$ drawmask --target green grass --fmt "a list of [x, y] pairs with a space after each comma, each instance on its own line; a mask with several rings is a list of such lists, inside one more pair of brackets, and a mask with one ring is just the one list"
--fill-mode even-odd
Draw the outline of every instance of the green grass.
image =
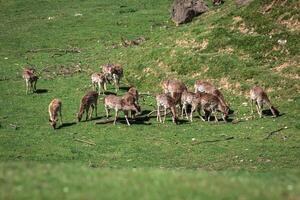
[[[282, 24], [280, 20], [299, 19], [297, 1], [287, 1], [285, 5], [275, 4], [270, 11], [263, 14], [264, 8], [272, 2], [254, 0], [247, 6], [239, 8], [231, 0], [219, 7], [211, 7], [210, 11], [194, 19], [191, 23], [176, 28], [169, 18], [169, 9], [172, 1], [154, 0], [136, 1], [122, 0], [114, 2], [106, 0], [74, 1], [0, 1], [0, 147], [0, 199], [96, 199], [197, 199], [300, 199], [299, 165], [300, 139], [299, 52], [299, 30], [294, 30]], [[196, 79], [208, 79], [220, 87], [235, 114], [230, 117], [239, 123], [204, 123], [197, 117], [193, 123], [183, 122], [177, 126], [173, 125], [170, 118], [163, 124], [158, 124], [154, 118], [144, 122], [127, 127], [123, 119], [116, 125], [96, 125], [91, 121], [74, 124], [80, 100], [87, 90], [91, 90], [90, 79], [91, 72], [100, 70], [99, 66], [109, 62], [123, 63], [125, 74], [122, 86], [134, 85], [142, 92], [160, 93], [159, 82], [168, 77], [182, 79], [191, 89]], [[250, 109], [247, 97], [248, 91], [256, 83], [266, 88], [272, 101], [284, 115], [277, 118], [250, 119]], [[37, 85], [38, 89], [47, 89], [46, 93], [25, 95], [25, 86], [21, 76], [22, 68], [26, 65], [36, 66], [41, 77]], [[47, 106], [53, 98], [60, 98], [63, 103], [63, 120], [70, 125], [53, 131], [48, 122]], [[126, 48], [120, 47], [121, 37], [133, 39], [142, 36], [148, 39], [140, 45]], [[31, 49], [80, 48], [80, 53], [64, 53], [45, 50], [30, 53]], [[147, 97], [141, 101], [142, 110], [152, 110], [155, 103], [153, 97]], [[72, 69], [79, 64], [83, 71], [64, 76], [59, 73], [60, 68]], [[96, 145], [92, 146], [75, 141], [76, 138], [95, 141]], [[103, 100], [99, 100], [98, 116], [104, 117]], [[286, 45], [278, 45], [278, 39], [287, 39]], [[267, 139], [269, 132], [284, 128]], [[282, 71], [278, 71], [278, 66], [287, 65]], [[77, 12], [83, 16], [74, 16]]]

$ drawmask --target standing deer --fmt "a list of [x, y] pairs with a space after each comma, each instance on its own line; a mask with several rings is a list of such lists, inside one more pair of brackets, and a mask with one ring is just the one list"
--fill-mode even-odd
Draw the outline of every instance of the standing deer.
[[61, 126], [63, 124], [62, 115], [61, 113], [62, 105], [61, 101], [58, 99], [53, 99], [50, 103], [48, 107], [48, 111], [50, 116], [49, 121], [51, 125], [53, 128], [54, 129], [56, 128], [56, 124], [58, 120], [57, 118], [59, 113], [60, 117]]
[[[80, 106], [79, 113], [77, 113], [77, 118], [79, 123], [80, 122], [84, 113], [85, 111], [86, 113], [86, 121], [87, 121], [89, 117], [90, 119], [92, 118], [92, 114], [95, 109], [95, 115], [97, 118], [97, 107], [98, 93], [94, 91], [90, 91], [92, 92], [88, 92], [81, 100]], [[89, 116], [89, 111], [90, 107], [92, 107], [92, 111], [91, 112]]]
[[25, 80], [26, 86], [26, 95], [27, 95], [29, 91], [35, 92], [36, 90], [36, 85], [38, 78], [39, 77], [35, 75], [35, 69], [31, 68], [24, 68], [22, 76]]
[[[172, 114], [172, 119], [173, 123], [177, 124], [176, 108], [176, 104], [175, 99], [170, 96], [171, 95], [165, 94], [158, 94], [160, 95], [156, 95], [157, 107], [157, 121], [161, 122], [159, 123], [164, 123], [167, 113], [167, 109], [170, 109]], [[165, 108], [164, 109], [164, 115], [163, 120], [161, 119], [160, 110], [161, 107]]]
[[120, 85], [120, 81], [123, 76], [123, 69], [121, 65], [117, 64], [107, 64], [102, 66], [102, 72], [104, 73], [110, 83], [110, 80], [113, 80], [115, 87], [116, 93], [119, 89]]
[[96, 90], [96, 85], [98, 88], [98, 94], [100, 95], [102, 89], [103, 94], [105, 93], [103, 92], [107, 90], [106, 85], [107, 80], [105, 75], [102, 73], [93, 73], [91, 76], [92, 83], [93, 85], [93, 89]]
[[251, 110], [252, 114], [254, 113], [253, 106], [254, 100], [256, 105], [256, 106], [258, 114], [259, 114], [260, 118], [262, 118], [262, 110], [264, 102], [266, 104], [267, 104], [270, 109], [272, 113], [273, 117], [275, 117], [279, 116], [279, 111], [273, 106], [268, 97], [266, 93], [262, 88], [258, 86], [254, 86], [250, 91], [251, 106]]
[[108, 118], [110, 109], [114, 109], [115, 111], [115, 115], [114, 124], [115, 126], [119, 113], [119, 111], [123, 111], [124, 112], [126, 121], [128, 126], [130, 126], [130, 124], [128, 120], [128, 112], [131, 111], [138, 113], [140, 112], [140, 108], [139, 106], [135, 104], [134, 100], [127, 101], [121, 97], [119, 97], [115, 95], [109, 95], [104, 98], [104, 104], [107, 118]]
[[229, 106], [226, 102], [222, 93], [212, 84], [206, 81], [200, 80], [199, 80], [195, 82], [194, 86], [195, 92], [203, 92], [215, 95], [216, 96], [220, 99], [221, 103], [225, 105], [229, 110]]

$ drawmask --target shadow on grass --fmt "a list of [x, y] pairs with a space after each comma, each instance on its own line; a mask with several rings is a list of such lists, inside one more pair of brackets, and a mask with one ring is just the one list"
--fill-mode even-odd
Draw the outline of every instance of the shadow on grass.
[[69, 123], [64, 123], [57, 128], [58, 129], [59, 129], [72, 126], [76, 124], [76, 122], [67, 122]]
[[37, 89], [35, 92], [35, 93], [40, 94], [47, 93], [49, 91], [46, 89]]
[[[273, 116], [273, 115], [270, 109], [267, 109], [262, 111], [263, 115], [268, 116]], [[279, 117], [285, 115], [285, 113], [279, 113], [277, 117]]]
[[105, 91], [104, 94], [107, 95], [117, 95], [115, 92]]

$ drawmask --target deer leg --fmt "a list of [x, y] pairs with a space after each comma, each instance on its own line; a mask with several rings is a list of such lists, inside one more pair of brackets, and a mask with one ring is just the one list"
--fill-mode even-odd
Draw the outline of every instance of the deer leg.
[[217, 111], [215, 109], [213, 112], [215, 120], [215, 122], [218, 122], [217, 113]]
[[36, 85], [37, 81], [34, 81], [33, 84], [33, 91], [36, 92]]
[[88, 120], [89, 112], [89, 107], [87, 107], [86, 110], [86, 122]]
[[262, 117], [262, 102], [259, 102], [257, 105], [258, 113], [261, 119]]
[[118, 109], [115, 110], [115, 115], [114, 124], [115, 126], [118, 116], [118, 111], [119, 113]]
[[[104, 89], [106, 92], [107, 89], [106, 82], [104, 82]], [[103, 93], [104, 95], [104, 92]]]
[[95, 109], [95, 117], [97, 117], [97, 104], [94, 105]]
[[[198, 108], [197, 111], [199, 116], [202, 121], [207, 121], [202, 117], [201, 112], [201, 110], [200, 112], [201, 108]], [[205, 117], [206, 117], [206, 116], [205, 115]]]
[[128, 111], [124, 112], [126, 121], [128, 126], [130, 126], [130, 124], [128, 120], [128, 112], [126, 112]]
[[186, 119], [189, 119], [187, 112], [187, 106], [186, 104], [184, 109], [185, 111]]
[[100, 96], [101, 92], [101, 88], [100, 90], [101, 86], [101, 84], [102, 83], [98, 82], [98, 95]]
[[161, 122], [160, 115], [160, 105], [157, 105], [157, 121]]
[[185, 104], [183, 104], [181, 111], [181, 118], [185, 117], [184, 116], [184, 112]]
[[106, 115], [107, 119], [109, 116], [109, 109], [106, 105], [105, 107]]
[[163, 123], [165, 123], [166, 116], [167, 112], [167, 108], [165, 106], [164, 108], [164, 112]]
[[253, 115], [254, 111], [253, 107], [254, 101], [252, 98], [250, 104], [251, 102], [251, 115]]
[[196, 108], [193, 104], [192, 106], [190, 116], [190, 120], [192, 123], [193, 119], [193, 112], [194, 112]]
[[29, 87], [29, 83], [27, 78], [25, 81], [26, 87], [26, 96], [28, 93]]

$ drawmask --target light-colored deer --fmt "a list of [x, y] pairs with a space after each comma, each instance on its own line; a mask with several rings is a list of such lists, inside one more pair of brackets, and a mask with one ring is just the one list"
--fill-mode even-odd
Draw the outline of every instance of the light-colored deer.
[[61, 111], [62, 107], [62, 102], [58, 99], [53, 99], [50, 103], [48, 107], [49, 117], [50, 115], [49, 121], [51, 125], [53, 128], [54, 129], [56, 128], [56, 124], [58, 120], [58, 113], [60, 116], [60, 121], [62, 126], [63, 123]]
[[251, 111], [253, 115], [254, 112], [253, 107], [253, 103], [255, 102], [258, 114], [259, 114], [260, 118], [262, 118], [262, 112], [263, 104], [267, 104], [267, 105], [270, 109], [272, 113], [273, 117], [275, 117], [279, 116], [279, 111], [273, 106], [268, 97], [266, 93], [262, 88], [258, 86], [254, 86], [250, 91], [251, 107]]
[[102, 71], [105, 75], [108, 81], [110, 82], [111, 80], [114, 82], [116, 93], [119, 89], [120, 85], [120, 81], [123, 76], [123, 69], [121, 65], [117, 64], [107, 64], [102, 66]]
[[138, 113], [140, 112], [140, 108], [139, 106], [135, 104], [134, 100], [127, 101], [121, 97], [114, 95], [109, 95], [104, 98], [104, 104], [107, 118], [109, 117], [109, 113], [110, 109], [114, 109], [115, 111], [115, 115], [114, 124], [115, 126], [119, 113], [119, 111], [123, 111], [125, 116], [126, 121], [128, 126], [130, 126], [130, 124], [128, 120], [128, 112], [131, 111]]
[[106, 90], [107, 90], [106, 86], [107, 80], [106, 75], [105, 77], [104, 73], [93, 73], [91, 76], [92, 83], [93, 87], [94, 90], [98, 89], [98, 94], [100, 95], [102, 89], [103, 95]]
[[27, 95], [29, 91], [34, 92], [36, 91], [36, 85], [38, 78], [37, 74], [36, 76], [35, 73], [35, 69], [31, 68], [24, 68], [22, 76], [25, 80], [26, 86], [26, 93]]
[[220, 99], [221, 103], [228, 107], [229, 110], [229, 106], [226, 102], [223, 95], [219, 89], [218, 89], [212, 84], [206, 81], [201, 80], [197, 80], [194, 85], [195, 92], [203, 92], [215, 95], [216, 96]]
[[[95, 110], [95, 115], [97, 118], [97, 107], [98, 93], [94, 91], [90, 91], [92, 92], [88, 92], [81, 100], [79, 112], [77, 114], [77, 118], [78, 122], [80, 122], [84, 113], [85, 111], [86, 113], [86, 121], [90, 118], [91, 120], [92, 116], [92, 114]], [[89, 111], [90, 107], [92, 107], [92, 111], [91, 112], [89, 116]]]
[[171, 97], [175, 99], [176, 103], [181, 103], [180, 101], [182, 93], [187, 90], [187, 88], [183, 82], [178, 80], [173, 79], [170, 79], [162, 81], [161, 85], [163, 90], [164, 90], [164, 93], [169, 93]]
[[[156, 95], [157, 109], [157, 121], [161, 122], [159, 123], [164, 123], [167, 113], [167, 109], [170, 109], [172, 114], [172, 119], [173, 123], [177, 123], [176, 107], [176, 103], [175, 99], [168, 94], [158, 94], [160, 95]], [[162, 120], [160, 113], [160, 108], [163, 107], [164, 111], [164, 116]]]

